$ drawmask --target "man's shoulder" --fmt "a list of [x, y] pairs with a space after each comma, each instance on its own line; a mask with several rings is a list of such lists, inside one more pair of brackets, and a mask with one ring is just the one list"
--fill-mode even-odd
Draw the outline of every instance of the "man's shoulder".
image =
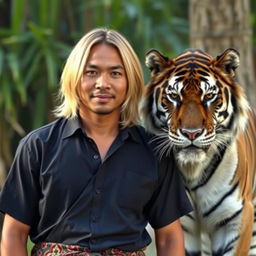
[[60, 118], [53, 121], [34, 130], [28, 133], [21, 141], [22, 144], [29, 144], [37, 142], [44, 142], [49, 141], [54, 138], [59, 138], [59, 135], [62, 133], [63, 129], [64, 124], [65, 126], [66, 120], [65, 118]]
[[133, 132], [137, 133], [140, 137], [141, 139], [142, 137], [142, 140], [148, 143], [151, 142], [151, 141], [154, 137], [154, 135], [148, 131], [142, 126], [141, 125], [137, 125], [135, 126], [134, 126], [131, 128]]
[[163, 163], [161, 164], [173, 163], [174, 159], [173, 158], [173, 150], [168, 142], [169, 142], [169, 138], [157, 135], [156, 135], [150, 132], [142, 126], [138, 125], [133, 127], [136, 131], [136, 132], [140, 134], [141, 138], [148, 146], [154, 153], [159, 162]]
[[150, 132], [142, 126], [138, 125], [132, 128], [134, 133], [137, 134], [138, 139], [140, 143], [142, 143], [149, 149], [153, 152], [154, 156], [158, 157], [159, 149], [159, 143], [161, 143], [161, 141], [159, 137], [154, 134]]

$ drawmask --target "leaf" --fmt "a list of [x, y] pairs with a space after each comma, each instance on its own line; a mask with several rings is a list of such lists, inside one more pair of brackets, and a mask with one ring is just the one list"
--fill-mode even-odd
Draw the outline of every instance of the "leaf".
[[22, 26], [24, 23], [24, 16], [23, 16], [25, 4], [24, 0], [12, 0], [11, 17], [11, 29], [13, 34], [19, 34], [22, 30]]
[[0, 51], [0, 77], [1, 77], [3, 70], [4, 61], [5, 55], [4, 57], [4, 52], [1, 48]]
[[36, 115], [34, 115], [33, 124], [32, 126], [34, 130], [35, 129], [41, 126], [43, 123], [46, 116], [46, 113], [48, 109], [48, 102], [47, 87], [42, 87], [40, 91], [40, 92], [37, 93], [34, 100], [33, 101], [33, 111], [37, 110], [36, 111]]
[[[26, 89], [30, 87], [30, 88], [33, 87], [33, 82], [36, 83], [36, 82], [39, 77], [38, 74], [43, 71], [42, 70], [40, 67], [40, 61], [42, 60], [43, 54], [41, 50], [39, 51], [38, 51], [30, 63], [28, 70], [27, 68], [27, 73], [25, 73], [24, 84]], [[44, 76], [46, 75], [42, 74], [44, 78], [46, 77]]]
[[48, 17], [48, 26], [57, 30], [58, 29], [57, 26], [59, 24], [59, 20], [60, 4], [60, 0], [56, 0], [52, 1], [52, 0], [50, 2]]
[[4, 110], [8, 112], [14, 112], [15, 110], [14, 105], [12, 99], [12, 87], [8, 81], [6, 76], [4, 76], [3, 78], [2, 76], [1, 83], [2, 91], [4, 106]]
[[36, 41], [42, 42], [44, 37], [42, 31], [35, 23], [31, 22], [28, 23], [28, 28], [30, 29], [33, 34], [33, 36], [38, 40]]
[[43, 1], [39, 1], [39, 26], [43, 27], [47, 27], [48, 25], [48, 18], [50, 17], [48, 17], [50, 9], [49, 6], [50, 8], [49, 4], [50, 2], [54, 2], [56, 0], [52, 1], [44, 0]]
[[[21, 34], [15, 34], [13, 35], [11, 34], [2, 39], [1, 42], [6, 45], [20, 44], [28, 42], [31, 38], [31, 32], [25, 32]], [[15, 47], [16, 49], [17, 51], [17, 47]]]
[[46, 63], [47, 74], [48, 80], [48, 84], [51, 89], [57, 85], [57, 77], [56, 79], [57, 70], [56, 63], [53, 56], [54, 56], [54, 53], [49, 50], [51, 49], [45, 48], [44, 51], [44, 55]]
[[49, 28], [43, 28], [39, 26], [32, 22], [29, 22], [28, 25], [28, 27], [31, 31], [33, 35], [38, 42], [43, 45], [46, 43], [46, 39], [48, 36], [52, 36], [53, 35], [53, 31]]
[[0, 36], [8, 36], [12, 33], [11, 32], [10, 28], [2, 28], [4, 27], [0, 28]]
[[28, 70], [31, 68], [31, 62], [32, 64], [37, 55], [41, 52], [40, 45], [36, 42], [31, 42], [33, 43], [29, 44], [26, 50], [26, 52], [21, 60], [21, 66]]
[[14, 81], [14, 85], [17, 90], [18, 94], [19, 93], [21, 100], [22, 104], [26, 103], [27, 97], [24, 84], [22, 79], [20, 75], [18, 58], [16, 54], [12, 52], [7, 55], [7, 58], [8, 62], [11, 72]]

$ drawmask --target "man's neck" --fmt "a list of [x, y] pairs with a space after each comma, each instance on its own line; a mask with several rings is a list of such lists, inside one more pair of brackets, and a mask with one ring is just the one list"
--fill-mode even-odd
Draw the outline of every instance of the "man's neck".
[[119, 132], [119, 118], [116, 117], [112, 115], [100, 115], [92, 113], [86, 114], [80, 113], [80, 117], [85, 131], [87, 136], [92, 138], [95, 142], [98, 148], [102, 160], [104, 159], [111, 145], [115, 139]]
[[80, 117], [85, 131], [88, 136], [110, 136], [117, 135], [119, 131], [119, 116], [107, 115], [102, 114], [102, 115], [91, 113], [85, 113], [87, 114], [80, 113]]

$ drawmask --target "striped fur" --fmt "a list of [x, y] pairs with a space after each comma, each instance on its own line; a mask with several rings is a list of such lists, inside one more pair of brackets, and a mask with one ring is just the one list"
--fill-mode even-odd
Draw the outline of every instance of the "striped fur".
[[151, 80], [146, 89], [142, 109], [145, 125], [150, 131], [155, 133], [159, 144], [158, 151], [160, 155], [173, 153], [183, 178], [189, 196], [194, 207], [194, 211], [189, 215], [182, 218], [182, 224], [185, 236], [186, 255], [243, 256], [256, 255], [256, 225], [255, 221], [256, 195], [255, 181], [256, 163], [256, 119], [255, 112], [250, 109], [242, 88], [235, 80], [235, 70], [239, 65], [239, 55], [236, 50], [229, 48], [216, 58], [212, 57], [200, 50], [194, 49], [188, 49], [174, 59], [169, 59], [156, 50], [151, 50], [146, 56], [146, 64], [151, 72]]

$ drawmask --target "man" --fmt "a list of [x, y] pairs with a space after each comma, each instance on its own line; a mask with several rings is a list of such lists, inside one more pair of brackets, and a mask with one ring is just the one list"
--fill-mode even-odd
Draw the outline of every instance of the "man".
[[155, 231], [158, 256], [184, 255], [183, 235], [178, 218], [189, 212], [191, 208], [179, 178], [172, 165], [172, 159], [159, 159], [154, 156], [154, 145], [150, 141], [150, 136], [138, 125], [139, 119], [138, 106], [143, 90], [143, 75], [137, 56], [125, 38], [116, 31], [103, 29], [89, 31], [75, 46], [67, 61], [62, 74], [60, 92], [62, 103], [56, 110], [57, 120], [27, 135], [20, 143], [6, 183], [0, 197], [0, 210], [5, 213], [1, 246], [1, 256], [19, 256], [27, 255], [26, 244], [28, 235], [35, 244], [31, 255], [144, 255], [144, 249], [151, 241], [145, 227], [149, 221]]

